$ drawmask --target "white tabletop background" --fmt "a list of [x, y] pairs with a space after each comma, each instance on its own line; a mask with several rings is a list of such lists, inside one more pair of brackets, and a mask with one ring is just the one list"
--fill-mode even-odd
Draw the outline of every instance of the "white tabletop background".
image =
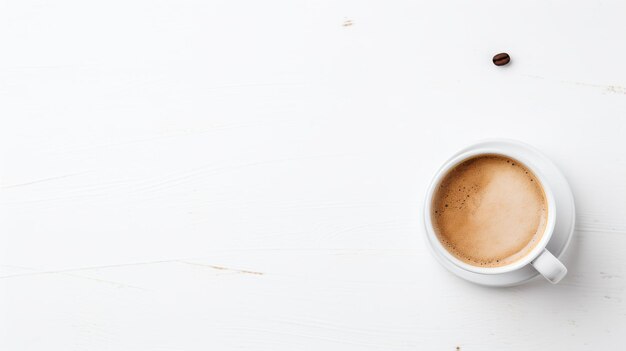
[[[626, 333], [626, 3], [622, 1], [338, 1], [44, 1], [2, 1], [0, 5], [0, 350], [368, 350], [602, 350], [623, 348]], [[424, 242], [420, 215], [421, 201], [433, 172], [452, 153], [474, 141], [489, 137], [515, 138], [537, 146], [561, 168], [574, 190], [578, 214], [576, 235], [564, 259], [570, 274], [556, 287], [540, 279], [519, 287], [500, 289], [479, 287], [451, 275], [434, 260]], [[501, 50], [512, 54], [511, 65], [495, 68], [490, 59]]]

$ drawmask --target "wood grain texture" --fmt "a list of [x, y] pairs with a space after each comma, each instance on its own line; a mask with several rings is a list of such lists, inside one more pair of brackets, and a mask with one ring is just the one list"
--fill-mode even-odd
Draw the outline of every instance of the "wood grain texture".
[[[293, 1], [254, 2], [146, 1], [142, 0], [87, 3], [64, 0], [48, 3], [28, 0], [2, 3], [0, 14], [0, 273], [0, 350], [322, 350], [530, 350], [599, 350], [620, 347], [626, 331], [626, 182], [626, 75], [624, 41], [626, 4], [618, 1], [556, 2], [438, 1], [429, 2]], [[494, 290], [473, 285], [448, 274], [431, 256], [422, 237], [419, 212], [426, 187], [436, 168], [451, 154], [472, 141], [489, 137], [515, 138], [537, 146], [556, 162], [572, 184], [578, 212], [576, 236], [564, 260], [570, 273], [557, 287], [540, 280], [518, 287]], [[505, 50], [513, 59], [506, 67], [494, 67], [490, 58]]]

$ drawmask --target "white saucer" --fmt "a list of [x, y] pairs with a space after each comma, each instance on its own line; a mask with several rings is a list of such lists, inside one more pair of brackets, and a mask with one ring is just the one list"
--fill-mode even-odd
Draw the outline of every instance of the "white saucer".
[[[509, 149], [514, 148], [536, 161], [536, 165], [540, 168], [553, 192], [557, 211], [555, 230], [552, 237], [547, 245], [547, 249], [557, 257], [561, 257], [567, 248], [574, 233], [575, 219], [575, 209], [573, 195], [566, 179], [557, 167], [545, 156], [533, 147], [520, 142], [508, 140], [488, 140], [473, 145], [460, 151], [450, 158], [474, 149], [492, 148], [506, 144]], [[455, 275], [474, 283], [487, 286], [502, 287], [518, 285], [526, 282], [540, 275], [534, 268], [528, 265], [516, 271], [493, 275], [480, 274], [464, 270], [448, 260], [439, 252], [432, 248], [430, 241], [426, 240], [429, 244], [432, 253], [443, 266]]]

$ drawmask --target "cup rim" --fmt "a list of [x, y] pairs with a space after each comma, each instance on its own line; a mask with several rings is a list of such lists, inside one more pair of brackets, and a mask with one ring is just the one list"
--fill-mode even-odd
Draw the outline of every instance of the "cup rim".
[[[424, 222], [426, 227], [426, 231], [430, 244], [441, 253], [447, 259], [462, 269], [472, 272], [482, 274], [499, 274], [517, 270], [531, 263], [544, 250], [552, 236], [556, 222], [556, 206], [553, 193], [542, 171], [530, 157], [514, 150], [509, 150], [502, 146], [498, 147], [491, 146], [489, 147], [482, 147], [461, 152], [448, 159], [438, 170], [433, 178], [427, 191], [424, 206]], [[510, 264], [499, 267], [479, 267], [464, 262], [452, 255], [444, 246], [440, 241], [435, 232], [431, 216], [432, 202], [435, 191], [442, 180], [451, 170], [459, 164], [467, 160], [482, 155], [499, 155], [515, 159], [531, 170], [539, 181], [546, 197], [548, 210], [548, 218], [544, 232], [540, 240], [531, 251], [520, 259]], [[523, 150], [527, 150], [526, 145]]]

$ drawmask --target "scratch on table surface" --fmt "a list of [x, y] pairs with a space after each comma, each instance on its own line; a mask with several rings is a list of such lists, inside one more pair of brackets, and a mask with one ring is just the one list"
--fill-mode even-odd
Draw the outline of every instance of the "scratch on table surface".
[[523, 74], [521, 75], [529, 78], [544, 80], [545, 78], [546, 77], [535, 75], [527, 74]]
[[585, 232], [591, 232], [607, 234], [626, 235], [626, 229], [620, 227], [614, 226], [608, 225], [610, 226], [591, 226], [579, 224], [575, 229], [576, 231]]
[[13, 184], [2, 186], [0, 186], [0, 189], [7, 189], [26, 186], [45, 182], [57, 180], [66, 178], [78, 175], [84, 174], [87, 172], [76, 172], [78, 173], [73, 173], [57, 176], [44, 178], [31, 181]]
[[601, 271], [600, 274], [602, 279], [622, 279], [622, 276], [620, 275], [608, 274], [604, 272]]
[[141, 290], [147, 290], [143, 288], [138, 286], [137, 286], [110, 280], [98, 278], [88, 277], [71, 273], [59, 273], [61, 274], [73, 277], [90, 280], [101, 283], [105, 283], [108, 284], [113, 285], [119, 288], [129, 288]]
[[29, 271], [28, 273], [17, 274], [4, 276], [0, 276], [0, 279], [14, 277], [34, 275], [54, 274], [58, 274], [84, 279], [95, 281], [101, 283], [105, 283], [113, 285], [117, 287], [124, 288], [130, 288], [144, 290], [143, 288], [136, 286], [128, 284], [115, 281], [98, 278], [88, 277], [72, 273], [68, 271], [41, 271], [34, 268], [21, 266], [1, 264], [0, 267], [16, 268]]
[[[557, 82], [563, 84], [576, 85], [585, 87], [603, 89], [605, 93], [617, 94], [626, 95], [626, 88], [620, 85], [612, 84], [598, 84], [568, 80], [552, 80], [553, 82]], [[547, 79], [546, 77], [538, 76], [530, 74], [523, 74], [524, 77], [543, 80]]]
[[112, 268], [124, 267], [157, 264], [175, 262], [179, 260], [162, 260], [160, 261], [152, 261], [131, 263], [94, 266], [83, 267], [64, 269], [59, 270], [37, 271], [25, 273], [12, 274], [8, 275], [0, 276], [0, 279], [4, 279], [20, 277], [29, 276], [41, 275], [54, 274], [61, 274], [70, 272], [74, 272], [94, 270]]
[[588, 83], [584, 82], [572, 81], [561, 81], [561, 83], [577, 85], [589, 87], [599, 88], [604, 89], [605, 92], [620, 94], [622, 94], [626, 95], [626, 88], [623, 87], [618, 85], [604, 85]]
[[[585, 82], [575, 81], [561, 80], [557, 81], [553, 80], [551, 81], [562, 83], [560, 84], [565, 84], [581, 86], [602, 89], [606, 93], [610, 93], [617, 94], [626, 95], [626, 87], [610, 84], [611, 85], [589, 83]], [[530, 78], [544, 80], [547, 78], [540, 76], [527, 74], [523, 74], [523, 76]]]
[[217, 270], [230, 271], [230, 272], [246, 274], [259, 275], [264, 275], [264, 273], [262, 272], [246, 270], [231, 268], [222, 266], [206, 264], [181, 260], [177, 261], [184, 264], [211, 268]]
[[614, 234], [626, 235], [626, 223], [622, 220], [617, 220], [606, 215], [607, 214], [588, 212], [577, 214], [577, 224], [576, 230]]
[[[264, 275], [264, 273], [256, 271], [231, 268], [222, 266], [205, 264], [176, 259], [167, 260], [153, 261], [131, 263], [96, 266], [82, 267], [57, 270], [47, 270], [49, 271], [33, 270], [32, 272], [12, 274], [0, 276], [0, 279], [5, 279], [29, 276], [60, 274], [64, 274], [85, 271], [114, 268], [136, 266], [169, 263], [181, 263], [191, 265], [207, 267], [214, 269], [227, 271], [244, 274], [259, 275]], [[75, 275], [73, 276], [89, 279], [98, 280], [102, 282], [106, 282], [119, 285], [125, 285], [129, 287], [140, 288], [112, 281]], [[19, 267], [23, 269], [28, 269], [24, 267]], [[11, 267], [9, 264], [4, 266]]]
[[606, 91], [608, 92], [622, 94], [626, 95], [626, 88], [624, 87], [612, 85], [610, 85], [606, 87]]
[[353, 21], [348, 19], [345, 19], [342, 25], [344, 27], [349, 27], [353, 25]]
[[605, 295], [603, 296], [604, 300], [605, 300], [613, 302], [618, 303], [618, 304], [622, 302], [622, 298], [618, 296]]
[[600, 228], [588, 227], [580, 226], [575, 228], [576, 233], [577, 232], [584, 233], [595, 233], [602, 234], [615, 235], [622, 236], [626, 235], [626, 230], [613, 227], [605, 228]]

